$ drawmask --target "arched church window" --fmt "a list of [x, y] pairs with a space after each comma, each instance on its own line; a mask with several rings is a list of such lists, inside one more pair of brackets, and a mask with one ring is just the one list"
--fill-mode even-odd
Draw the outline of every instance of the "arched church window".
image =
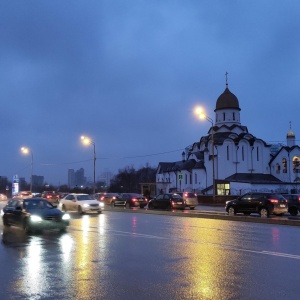
[[229, 160], [229, 146], [227, 144], [227, 160]]
[[223, 121], [225, 121], [225, 113], [223, 113]]
[[280, 172], [280, 166], [277, 162], [276, 167], [276, 173], [279, 174]]
[[296, 173], [300, 173], [300, 158], [298, 156], [294, 156], [296, 157], [293, 157], [293, 172]]
[[282, 160], [282, 171], [283, 173], [287, 173], [287, 161], [284, 157]]
[[242, 146], [242, 161], [246, 160], [245, 159], [244, 152], [244, 146]]
[[233, 120], [235, 120], [235, 113], [233, 111]]

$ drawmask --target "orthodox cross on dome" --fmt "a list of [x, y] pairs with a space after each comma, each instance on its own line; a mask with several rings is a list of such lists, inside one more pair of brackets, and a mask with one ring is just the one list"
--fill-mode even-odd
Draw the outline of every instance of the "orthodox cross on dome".
[[226, 78], [226, 86], [228, 89], [228, 74], [230, 73], [226, 72], [225, 74]]
[[291, 130], [291, 121], [289, 121], [290, 127]]

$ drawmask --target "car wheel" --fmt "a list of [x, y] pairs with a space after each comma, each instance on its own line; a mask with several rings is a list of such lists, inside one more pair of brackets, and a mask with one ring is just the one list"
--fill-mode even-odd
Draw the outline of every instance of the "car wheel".
[[143, 205], [139, 205], [141, 206], [139, 207], [143, 209], [145, 206]]
[[149, 203], [148, 206], [149, 211], [150, 210], [154, 209], [154, 207], [152, 203]]
[[171, 210], [172, 208], [171, 204], [168, 204], [166, 208], [167, 210]]
[[126, 202], [125, 208], [128, 209], [130, 209], [130, 203], [128, 202]]
[[67, 212], [67, 210], [65, 206], [66, 205], [62, 205], [62, 211]]
[[260, 212], [260, 216], [263, 218], [265, 218], [269, 217], [269, 212], [267, 208], [261, 208]]
[[234, 216], [236, 214], [235, 209], [234, 207], [230, 206], [228, 209], [228, 213], [230, 216]]
[[77, 209], [78, 213], [78, 214], [82, 215], [83, 213], [82, 207], [80, 206], [79, 205]]
[[194, 207], [190, 207], [190, 210], [194, 210], [196, 208]]
[[290, 207], [289, 213], [293, 216], [297, 216], [298, 212], [297, 208], [292, 207], [291, 209]]

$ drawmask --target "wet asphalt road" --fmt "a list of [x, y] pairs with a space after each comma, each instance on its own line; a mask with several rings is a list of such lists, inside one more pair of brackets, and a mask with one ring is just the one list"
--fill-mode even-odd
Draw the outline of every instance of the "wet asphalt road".
[[300, 264], [300, 237], [298, 227], [269, 224], [260, 224], [200, 218], [191, 218], [163, 215], [131, 213], [124, 211], [106, 211], [102, 214], [79, 216], [72, 214], [72, 221], [67, 233], [63, 234], [53, 231], [27, 237], [19, 228], [4, 229], [1, 222], [2, 243], [0, 245], [0, 299], [159, 299], [299, 299], [299, 284], [298, 275]]

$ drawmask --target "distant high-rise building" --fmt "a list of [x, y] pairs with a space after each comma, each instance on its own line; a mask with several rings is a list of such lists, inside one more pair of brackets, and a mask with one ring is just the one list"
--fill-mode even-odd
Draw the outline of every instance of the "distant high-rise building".
[[73, 169], [69, 169], [68, 172], [68, 186], [72, 188], [75, 187], [81, 187], [81, 186], [85, 187], [87, 181], [85, 176], [84, 175], [84, 170], [85, 169], [81, 168], [80, 169], [76, 171]]

